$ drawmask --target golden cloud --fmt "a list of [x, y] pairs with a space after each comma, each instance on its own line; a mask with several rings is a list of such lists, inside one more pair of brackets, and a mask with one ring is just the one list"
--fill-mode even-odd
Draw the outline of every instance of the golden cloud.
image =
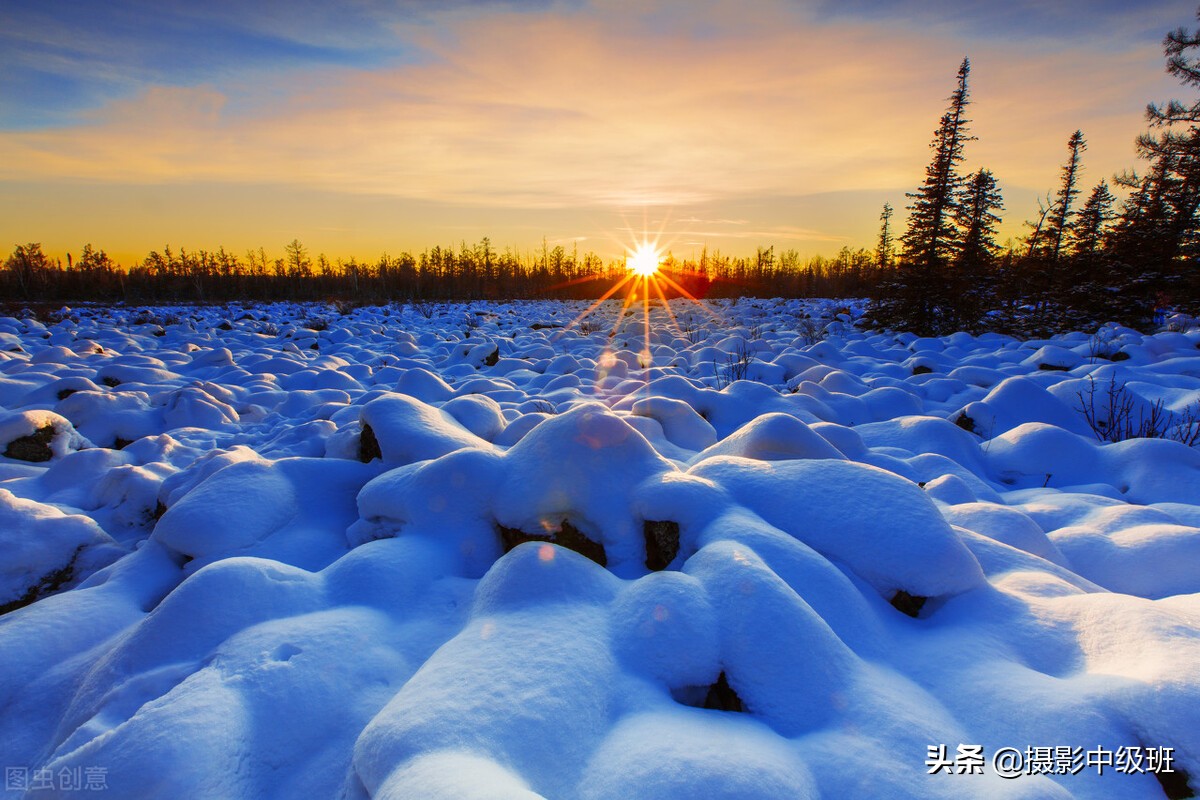
[[[281, 72], [271, 83], [245, 89], [156, 86], [104, 108], [74, 127], [0, 133], [0, 178], [15, 180], [71, 179], [149, 184], [194, 181], [288, 185], [485, 206], [551, 207], [659, 204], [680, 206], [733, 197], [795, 195], [916, 185], [927, 157], [927, 145], [967, 43], [929, 34], [920, 38], [862, 24], [817, 24], [783, 3], [759, 3], [754, 14], [733, 15], [728, 4], [689, 5], [682, 30], [613, 2], [606, 9], [572, 12], [459, 14], [443, 29], [401, 32], [418, 38], [427, 60], [373, 71], [341, 69], [301, 75]], [[973, 117], [980, 141], [969, 148], [1004, 181], [1052, 187], [1066, 136], [1078, 126], [1090, 136], [1095, 178], [1128, 164], [1147, 85], [1155, 85], [1158, 54], [1145, 49], [1115, 55], [1024, 52], [981, 46], [975, 56]]]

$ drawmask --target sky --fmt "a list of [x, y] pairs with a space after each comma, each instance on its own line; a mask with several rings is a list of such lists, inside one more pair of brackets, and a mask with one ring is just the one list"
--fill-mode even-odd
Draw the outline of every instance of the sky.
[[547, 242], [615, 258], [647, 234], [683, 258], [707, 249], [743, 256], [762, 246], [814, 255], [875, 244], [882, 204], [892, 203], [902, 232], [907, 198], [922, 179], [931, 140], [964, 56], [971, 58], [971, 133], [964, 170], [988, 167], [1000, 181], [1006, 204], [1002, 237], [1018, 237], [1058, 180], [1070, 133], [1081, 128], [1087, 140], [1083, 180], [1088, 186], [1138, 165], [1133, 145], [1148, 102], [1191, 97], [1164, 72], [1161, 42], [1166, 31], [1196, 23], [1196, 6], [1176, 1], [985, 0], [350, 0], [344, 1], [0, 0], [0, 256], [17, 243], [37, 242], [58, 258], [90, 242], [127, 264], [162, 246], [275, 253], [297, 238], [314, 254], [362, 259], [489, 238], [496, 249], [529, 254]]

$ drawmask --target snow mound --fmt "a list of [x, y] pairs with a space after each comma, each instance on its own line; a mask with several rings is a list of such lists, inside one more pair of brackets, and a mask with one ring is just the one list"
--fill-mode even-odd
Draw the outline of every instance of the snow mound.
[[[695, 476], [718, 483], [739, 504], [833, 560], [844, 564], [886, 596], [900, 590], [927, 597], [964, 592], [984, 582], [977, 562], [919, 487], [882, 469], [847, 461], [752, 462], [723, 456], [703, 462], [689, 472]], [[904, 508], [904, 515], [896, 515], [896, 508]]]
[[3, 458], [22, 462], [37, 463], [60, 459], [72, 452], [91, 446], [90, 442], [78, 433], [68, 419], [51, 411], [31, 410], [5, 414], [0, 419], [0, 444]]
[[0, 488], [0, 552], [5, 553], [0, 569], [0, 614], [27, 605], [40, 598], [75, 585], [92, 573], [123, 555], [125, 551], [89, 517], [77, 514], [69, 515], [54, 507], [17, 497], [10, 491]]
[[836, 459], [845, 458], [841, 453], [802, 421], [789, 415], [776, 412], [762, 415], [749, 422], [718, 443], [714, 443], [696, 457], [696, 462], [718, 456], [735, 456], [761, 460], [780, 460], [805, 458]]
[[[0, 317], [0, 751], [8, 779], [54, 776], [53, 797], [74, 793], [64, 781], [99, 767], [113, 797], [388, 798], [1073, 798], [1139, 800], [1200, 789], [1200, 452], [1175, 440], [1200, 394], [1200, 332], [1147, 335], [1111, 327], [1102, 333], [1124, 361], [1098, 360], [1086, 333], [1028, 342], [991, 334], [928, 338], [857, 330], [862, 303], [742, 299], [631, 314], [611, 300], [578, 322], [587, 305], [542, 302], [368, 306], [343, 313], [315, 306], [76, 309], [54, 326]], [[1080, 408], [1080, 391], [1126, 385], [1136, 411], [1161, 406], [1167, 437], [1101, 442]], [[1014, 747], [1027, 762], [1015, 781], [998, 774], [995, 754]], [[1148, 770], [1147, 753], [1169, 754], [1173, 772]], [[6, 785], [5, 797], [41, 794]]]
[[465, 447], [485, 447], [487, 443], [460, 423], [450, 413], [405, 395], [393, 394], [373, 400], [362, 408], [362, 422], [365, 439], [368, 428], [382, 458], [388, 462], [403, 464], [435, 458]]

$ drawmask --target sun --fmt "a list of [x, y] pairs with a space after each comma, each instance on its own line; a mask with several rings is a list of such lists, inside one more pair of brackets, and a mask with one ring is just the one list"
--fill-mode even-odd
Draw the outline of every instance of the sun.
[[[642, 348], [638, 356], [638, 362], [642, 369], [649, 369], [653, 364], [652, 350], [651, 305], [659, 305], [681, 337], [685, 335], [668, 301], [667, 293], [671, 292], [691, 302], [715, 320], [720, 321], [719, 315], [700, 301], [674, 278], [693, 275], [675, 274], [674, 267], [666, 271], [660, 270], [666, 246], [659, 246], [659, 237], [645, 234], [640, 241], [635, 239], [632, 246], [626, 245], [626, 273], [621, 277], [565, 327], [571, 328], [596, 311], [610, 298], [624, 290], [624, 297], [612, 327], [608, 334], [609, 344], [605, 348], [616, 348], [612, 341], [617, 335], [635, 303], [642, 305]], [[611, 359], [608, 366], [617, 363], [611, 349], [605, 350]], [[573, 283], [595, 279], [586, 276], [567, 283]]]
[[626, 258], [626, 266], [629, 271], [640, 277], [649, 277], [658, 273], [660, 262], [660, 252], [649, 244], [642, 244]]

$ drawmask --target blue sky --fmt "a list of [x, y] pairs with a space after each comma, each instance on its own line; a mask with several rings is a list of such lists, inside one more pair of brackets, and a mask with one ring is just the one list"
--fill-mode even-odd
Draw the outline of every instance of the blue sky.
[[[168, 241], [189, 247], [278, 247], [295, 236], [332, 255], [369, 255], [485, 236], [518, 249], [540, 245], [542, 237], [613, 250], [630, 215], [663, 225], [680, 250], [705, 244], [734, 253], [769, 245], [813, 253], [870, 243], [880, 204], [887, 200], [900, 209], [921, 176], [929, 140], [963, 54], [971, 56], [974, 132], [968, 165], [992, 168], [1006, 191], [1006, 233], [1015, 236], [1054, 182], [1070, 131], [1082, 127], [1090, 145], [1085, 165], [1091, 182], [1136, 164], [1132, 147], [1146, 102], [1185, 94], [1162, 73], [1161, 39], [1168, 29], [1194, 24], [1195, 8], [1183, 3], [902, 2], [765, 0], [737, 3], [703, 0], [528, 2], [83, 2], [6, 2], [0, 8], [0, 237], [12, 242], [41, 240], [51, 252], [77, 250], [85, 240], [130, 256]], [[136, 220], [137, 234], [112, 218], [104, 228], [83, 198], [104, 197], [107, 215]], [[256, 234], [246, 214], [259, 208], [262, 226]]]

